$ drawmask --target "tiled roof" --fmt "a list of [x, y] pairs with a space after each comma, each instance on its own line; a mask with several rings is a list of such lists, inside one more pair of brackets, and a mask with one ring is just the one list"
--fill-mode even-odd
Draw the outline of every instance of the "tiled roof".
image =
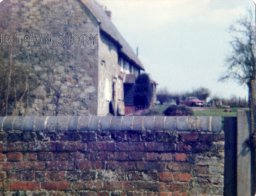
[[143, 64], [141, 62], [138, 57], [135, 53], [131, 48], [130, 46], [123, 37], [112, 22], [110, 18], [107, 15], [101, 5], [100, 5], [94, 0], [81, 0], [81, 1], [91, 12], [97, 19], [100, 23], [101, 32], [102, 31], [104, 32], [121, 45], [121, 53], [127, 58], [140, 68], [144, 70]]

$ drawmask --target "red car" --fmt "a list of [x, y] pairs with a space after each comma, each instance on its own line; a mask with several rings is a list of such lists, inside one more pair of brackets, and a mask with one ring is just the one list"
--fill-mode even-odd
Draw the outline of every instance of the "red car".
[[182, 104], [193, 107], [193, 106], [196, 107], [203, 107], [205, 103], [205, 101], [201, 100], [196, 97], [188, 97], [182, 102], [181, 102]]

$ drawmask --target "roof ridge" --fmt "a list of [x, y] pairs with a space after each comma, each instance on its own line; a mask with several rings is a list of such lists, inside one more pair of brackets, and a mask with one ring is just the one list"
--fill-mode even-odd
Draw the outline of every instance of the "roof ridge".
[[139, 68], [144, 70], [144, 67], [142, 63], [129, 44], [121, 34], [117, 28], [113, 23], [109, 17], [107, 15], [104, 10], [104, 5], [101, 5], [98, 1], [94, 0], [81, 0], [82, 3], [89, 9], [96, 19], [100, 22], [100, 26], [101, 30], [111, 37], [111, 38], [119, 43], [121, 47], [121, 53], [125, 56], [131, 61], [139, 67]]

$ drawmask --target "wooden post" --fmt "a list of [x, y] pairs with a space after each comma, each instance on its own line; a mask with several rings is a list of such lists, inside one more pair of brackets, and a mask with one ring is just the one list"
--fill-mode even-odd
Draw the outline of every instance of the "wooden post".
[[235, 117], [226, 117], [225, 119], [224, 117], [224, 122], [225, 142], [225, 166], [224, 173], [224, 195], [227, 196], [236, 196], [237, 194], [236, 190], [237, 188], [237, 172], [236, 174], [237, 166], [236, 158], [237, 156], [237, 118]]

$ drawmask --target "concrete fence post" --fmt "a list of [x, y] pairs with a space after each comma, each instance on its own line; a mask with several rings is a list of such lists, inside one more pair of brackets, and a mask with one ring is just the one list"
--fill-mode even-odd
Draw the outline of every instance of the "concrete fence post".
[[250, 142], [251, 133], [250, 126], [250, 118], [249, 113], [244, 110], [239, 110], [238, 112], [237, 137], [237, 195], [239, 196], [243, 195], [244, 196], [252, 196], [254, 195], [252, 190], [253, 188], [253, 181], [252, 158], [252, 154]]

